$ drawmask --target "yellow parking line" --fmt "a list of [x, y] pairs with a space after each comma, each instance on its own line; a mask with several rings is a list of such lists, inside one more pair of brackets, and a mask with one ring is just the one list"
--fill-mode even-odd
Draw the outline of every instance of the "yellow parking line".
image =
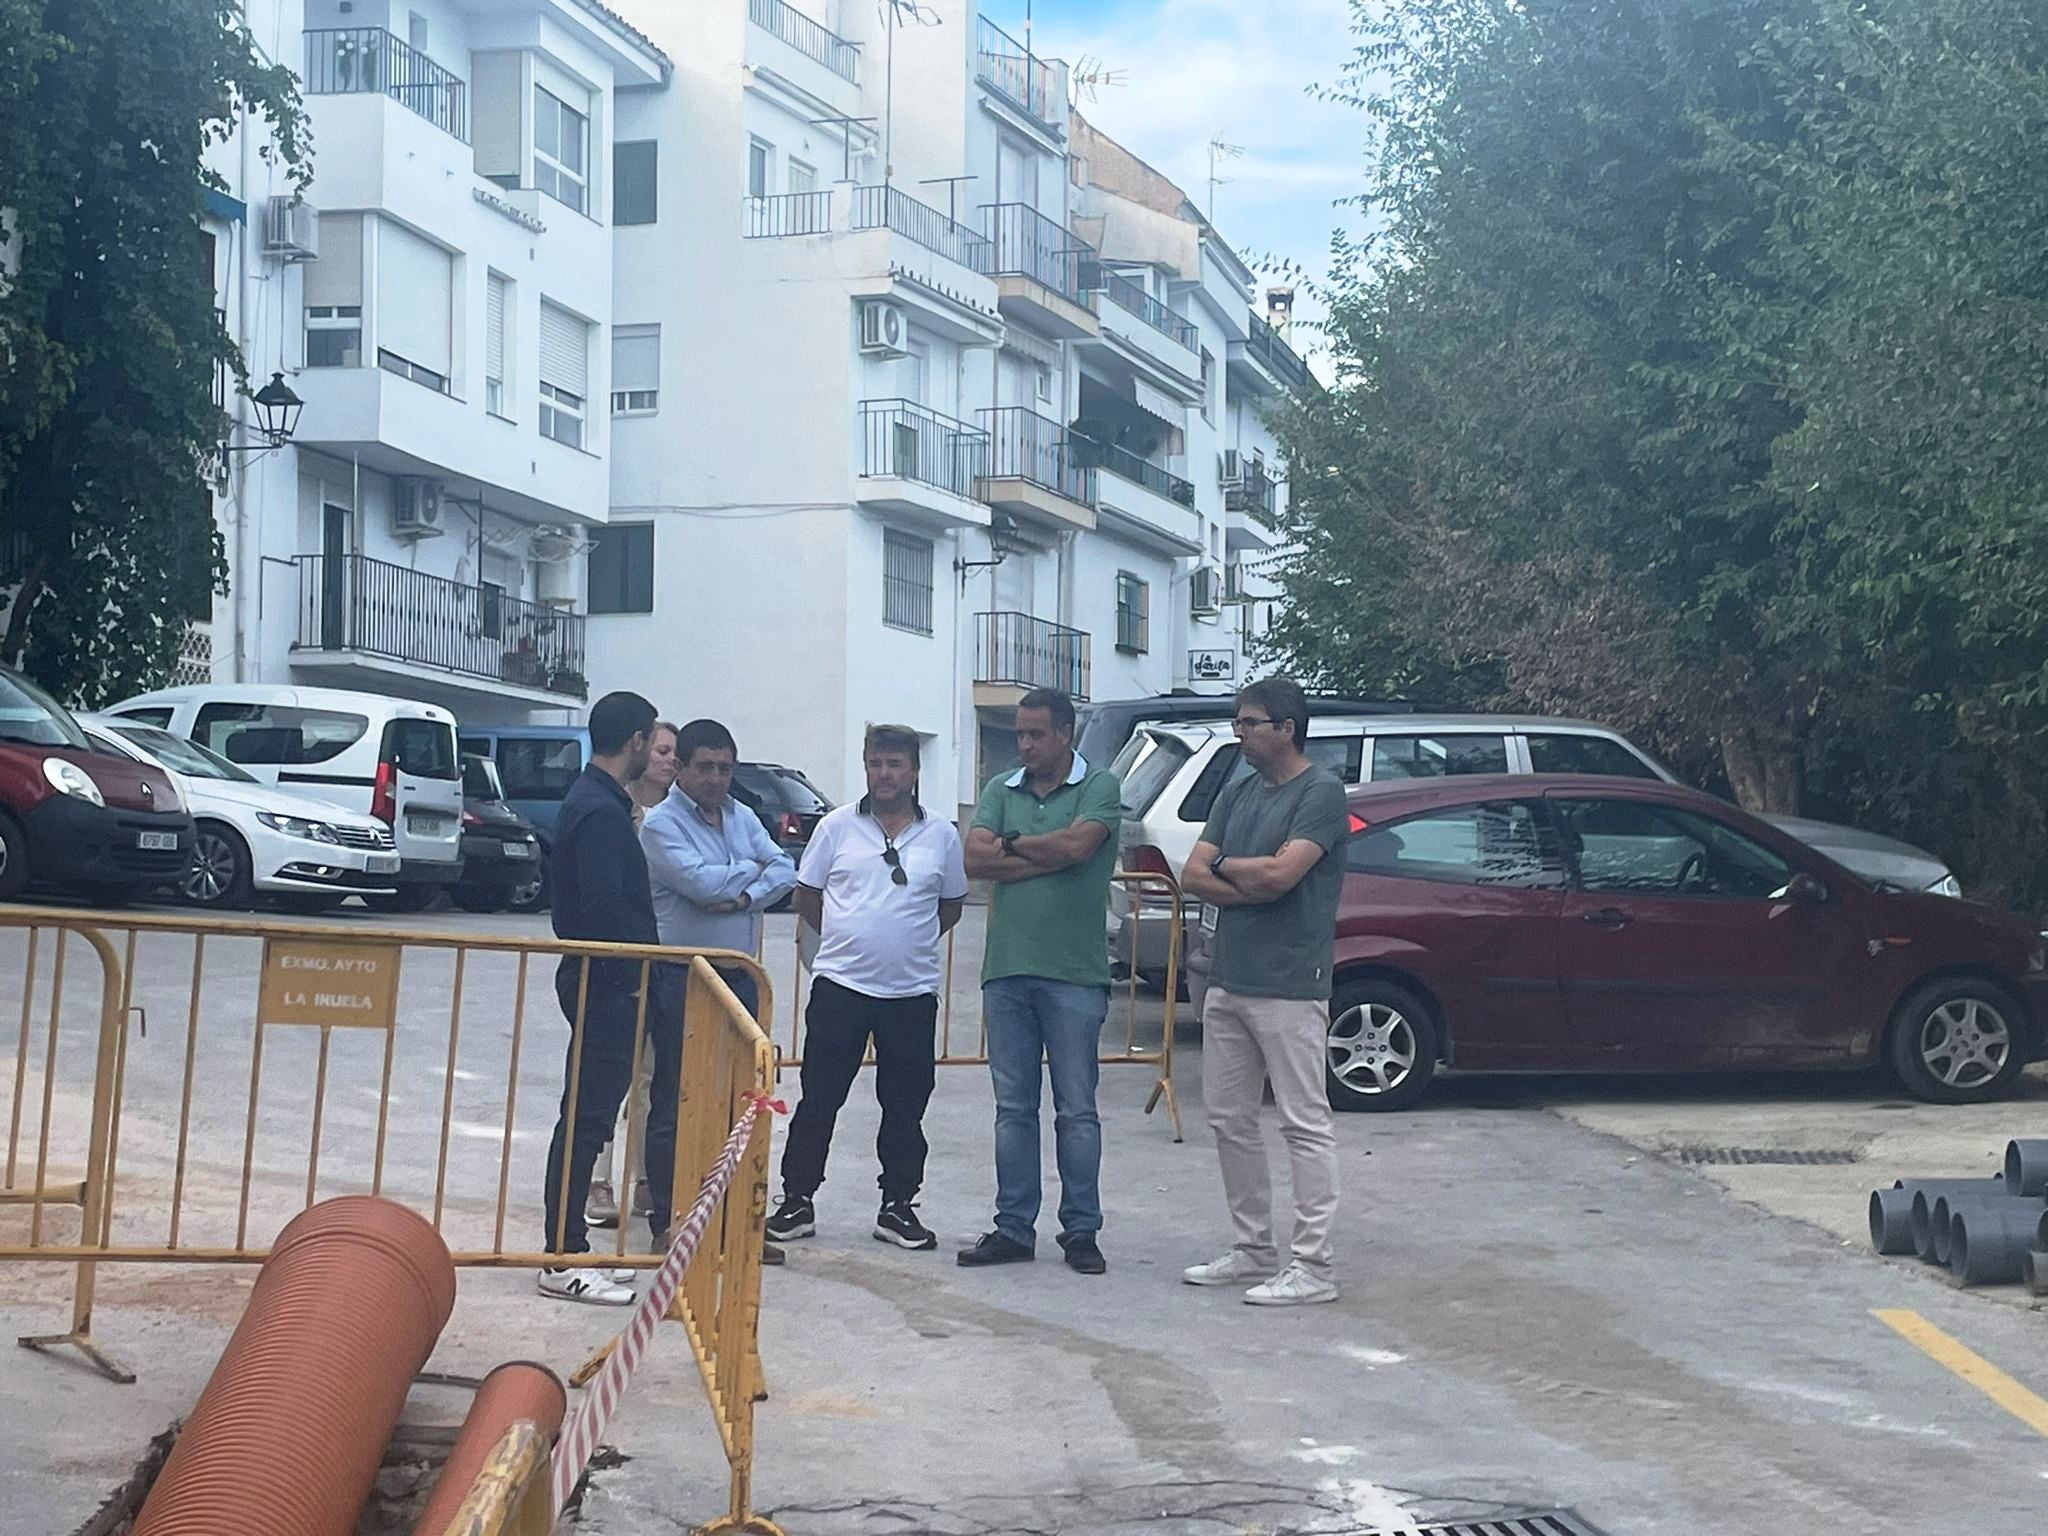
[[2018, 1381], [1910, 1310], [1874, 1310], [1873, 1315], [1948, 1370], [1992, 1399], [1996, 1404], [2040, 1434], [2048, 1437], [2048, 1401], [2021, 1385]]

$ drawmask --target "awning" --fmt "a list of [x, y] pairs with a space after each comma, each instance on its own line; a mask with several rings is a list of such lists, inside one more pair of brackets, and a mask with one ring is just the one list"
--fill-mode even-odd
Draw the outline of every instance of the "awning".
[[1186, 430], [1186, 407], [1182, 402], [1150, 385], [1141, 378], [1133, 378], [1133, 384], [1136, 404], [1143, 410], [1165, 422], [1176, 430]]

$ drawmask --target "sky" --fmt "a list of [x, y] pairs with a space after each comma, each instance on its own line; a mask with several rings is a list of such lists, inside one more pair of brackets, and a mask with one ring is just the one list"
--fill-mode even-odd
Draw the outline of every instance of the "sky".
[[[1363, 189], [1365, 174], [1363, 119], [1355, 109], [1312, 99], [1308, 86], [1332, 83], [1353, 50], [1350, 0], [1031, 0], [1033, 50], [1077, 64], [1084, 59], [1120, 74], [1121, 84], [1098, 86], [1093, 102], [1082, 96], [1078, 108], [1090, 121], [1176, 181], [1200, 207], [1208, 206], [1209, 143], [1214, 138], [1241, 147], [1243, 155], [1220, 161], [1213, 220], [1225, 239], [1252, 261], [1267, 253], [1293, 260], [1319, 277], [1326, 271], [1331, 230], [1358, 227], [1357, 216], [1332, 204]], [[982, 13], [1021, 39], [1027, 0], [983, 0]], [[1305, 292], [1297, 303], [1297, 319], [1312, 320], [1321, 310]], [[1295, 344], [1305, 354], [1323, 350], [1307, 332]]]

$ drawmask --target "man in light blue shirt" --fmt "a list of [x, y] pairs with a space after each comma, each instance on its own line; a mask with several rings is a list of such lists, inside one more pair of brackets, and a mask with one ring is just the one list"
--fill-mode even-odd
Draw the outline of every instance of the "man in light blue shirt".
[[[640, 836], [649, 869], [658, 932], [664, 945], [735, 950], [750, 955], [758, 952], [762, 913], [789, 893], [797, 881], [793, 859], [772, 840], [757, 815], [730, 795], [738, 748], [730, 732], [718, 721], [702, 719], [687, 723], [678, 734], [676, 782], [663, 802], [647, 813]], [[720, 972], [749, 1011], [757, 1013], [759, 1001], [751, 975], [736, 970]]]

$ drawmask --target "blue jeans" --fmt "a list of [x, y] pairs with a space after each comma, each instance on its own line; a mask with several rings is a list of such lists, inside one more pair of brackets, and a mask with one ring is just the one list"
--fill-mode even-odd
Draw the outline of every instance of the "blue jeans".
[[1101, 1132], [1096, 1103], [1101, 1030], [1107, 1013], [1108, 989], [1032, 977], [1006, 977], [984, 984], [984, 1010], [996, 1107], [997, 1232], [1027, 1246], [1035, 1246], [1035, 1226], [1041, 1206], [1040, 1060], [1048, 1063], [1054, 1104], [1056, 1157], [1061, 1183], [1060, 1223], [1063, 1234], [1094, 1234], [1102, 1225], [1099, 1186]]

